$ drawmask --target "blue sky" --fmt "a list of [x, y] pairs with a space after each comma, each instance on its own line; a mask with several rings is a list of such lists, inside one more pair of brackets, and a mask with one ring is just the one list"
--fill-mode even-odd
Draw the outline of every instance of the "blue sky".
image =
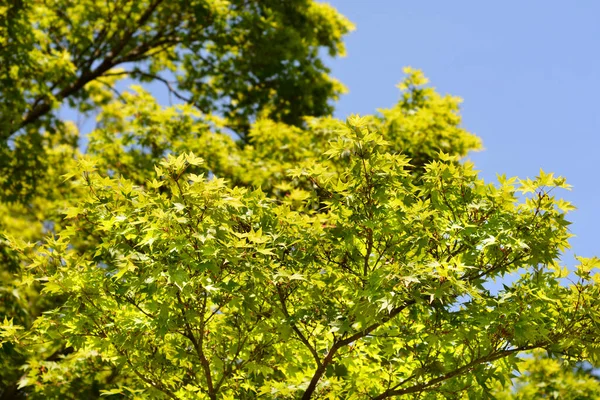
[[484, 179], [494, 182], [497, 172], [508, 176], [535, 177], [541, 169], [566, 177], [574, 189], [557, 193], [579, 207], [570, 215], [573, 249], [563, 259], [566, 265], [574, 265], [573, 253], [587, 257], [600, 254], [598, 243], [600, 225], [600, 1], [461, 1], [329, 0], [331, 4], [356, 24], [357, 29], [346, 38], [347, 57], [329, 61], [333, 74], [346, 85], [350, 91], [337, 104], [335, 116], [344, 118], [351, 114], [372, 114], [379, 108], [388, 108], [398, 100], [399, 92], [395, 86], [402, 78], [402, 66], [421, 68], [437, 91], [463, 97], [463, 126], [483, 139], [485, 151], [469, 154]]

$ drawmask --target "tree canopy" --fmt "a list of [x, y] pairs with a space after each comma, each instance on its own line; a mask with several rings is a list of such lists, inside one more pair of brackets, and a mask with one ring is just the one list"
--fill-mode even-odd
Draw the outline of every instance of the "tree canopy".
[[[542, 171], [533, 179], [499, 177], [497, 184], [485, 183], [464, 156], [482, 146], [479, 139], [461, 127], [458, 97], [437, 94], [420, 71], [406, 68], [399, 103], [374, 115], [340, 121], [330, 116], [331, 103], [342, 87], [330, 78], [318, 52], [325, 47], [333, 55], [343, 53], [342, 37], [352, 25], [329, 6], [309, 1], [203, 1], [190, 2], [18, 2], [1, 10], [12, 17], [2, 24], [3, 74], [5, 159], [0, 214], [0, 398], [59, 398], [282, 399], [489, 398], [536, 394], [535, 381], [559, 380], [551, 394], [574, 383], [567, 371], [557, 379], [555, 361], [527, 362], [544, 351], [571, 363], [600, 361], [598, 259], [581, 259], [573, 271], [562, 266], [559, 255], [570, 245], [567, 214], [574, 206], [556, 196], [569, 187], [564, 178]], [[64, 104], [98, 116], [85, 153], [77, 147], [77, 127], [58, 118], [57, 109]], [[116, 79], [125, 75], [144, 83], [149, 79], [164, 83], [182, 103], [164, 107], [141, 85], [119, 92]], [[524, 361], [528, 369], [512, 392], [512, 380]], [[586, 395], [597, 389], [589, 377]]]
[[61, 135], [66, 143], [73, 140], [56, 111], [67, 105], [84, 114], [107, 104], [113, 96], [115, 80], [126, 77], [142, 82], [163, 83], [176, 99], [185, 101], [205, 113], [217, 112], [226, 118], [228, 127], [242, 138], [246, 138], [250, 122], [259, 114], [294, 125], [302, 124], [302, 117], [328, 115], [332, 110], [332, 102], [343, 90], [343, 86], [328, 75], [329, 70], [322, 61], [321, 53], [326, 50], [330, 56], [344, 55], [343, 37], [353, 26], [330, 6], [307, 0], [281, 1], [261, 0], [217, 0], [167, 1], [163, 0], [57, 1], [22, 0], [0, 6], [0, 13], [7, 16], [0, 23], [0, 96], [3, 100], [0, 110], [0, 170], [8, 195], [28, 193], [42, 178], [39, 172], [47, 167], [45, 150], [48, 146], [46, 134]]

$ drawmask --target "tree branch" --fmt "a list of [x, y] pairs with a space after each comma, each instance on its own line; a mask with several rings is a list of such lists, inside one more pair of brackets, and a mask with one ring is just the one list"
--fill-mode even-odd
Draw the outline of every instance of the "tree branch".
[[146, 77], [164, 83], [167, 88], [169, 92], [179, 99], [189, 104], [193, 104], [193, 100], [182, 95], [176, 89], [172, 87], [171, 82], [162, 77], [158, 75], [144, 72], [137, 70], [132, 71], [127, 71], [126, 73], [132, 76], [132, 77], [136, 75]]
[[317, 368], [321, 367], [321, 363], [320, 358], [315, 348], [310, 343], [308, 340], [299, 329], [292, 321], [286, 305], [285, 298], [280, 286], [276, 285], [277, 290], [280, 303], [282, 307], [282, 311], [290, 324], [291, 324], [292, 330], [295, 332], [299, 339], [311, 353], [316, 363]]
[[[94, 70], [83, 71], [79, 77], [74, 82], [60, 90], [54, 97], [59, 101], [61, 101], [79, 91], [89, 82], [99, 77], [106, 72], [120, 63], [117, 59], [118, 56], [127, 45], [133, 36], [137, 28], [145, 24], [157, 8], [164, 0], [155, 0], [140, 17], [134, 27], [126, 31], [115, 47], [111, 48], [106, 57]], [[9, 132], [9, 137], [16, 132], [28, 125], [36, 121], [41, 117], [51, 111], [52, 107], [50, 102], [46, 99], [41, 102], [37, 105], [32, 107], [30, 111], [26, 114], [20, 124], [13, 131]], [[90, 60], [93, 65], [94, 58], [92, 57]]]
[[[205, 355], [203, 348], [203, 343], [204, 327], [201, 323], [200, 341], [197, 340], [189, 323], [185, 315], [185, 307], [180, 295], [177, 291], [177, 300], [181, 307], [181, 312], [186, 329], [184, 336], [190, 340], [200, 360], [207, 384], [207, 389], [210, 400], [215, 400], [217, 399], [213, 384], [211, 371], [210, 368], [210, 364]], [[203, 309], [202, 314], [203, 316], [206, 304], [206, 295], [203, 301]]]
[[385, 391], [379, 395], [373, 398], [373, 400], [381, 400], [390, 397], [420, 392], [451, 378], [462, 374], [470, 370], [480, 364], [497, 360], [518, 352], [530, 350], [541, 347], [547, 343], [543, 342], [542, 343], [505, 350], [489, 354], [483, 357], [478, 358], [453, 371], [432, 379], [427, 382], [417, 384], [407, 388], [401, 389], [396, 388], [406, 382], [406, 380], [397, 385], [392, 388]]
[[416, 300], [412, 299], [406, 301], [404, 304], [395, 308], [387, 315], [378, 322], [372, 324], [366, 328], [342, 340], [335, 342], [321, 363], [315, 371], [309, 385], [301, 398], [307, 400], [311, 398], [321, 377], [325, 372], [327, 366], [332, 363], [334, 357], [339, 349], [366, 336], [395, 317], [408, 307], [416, 303]]

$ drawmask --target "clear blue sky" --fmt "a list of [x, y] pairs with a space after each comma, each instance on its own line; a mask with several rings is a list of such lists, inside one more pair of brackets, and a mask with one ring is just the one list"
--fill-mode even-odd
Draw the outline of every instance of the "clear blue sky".
[[600, 254], [599, 238], [600, 220], [600, 0], [557, 1], [473, 1], [329, 0], [331, 4], [356, 24], [357, 29], [347, 37], [347, 58], [329, 61], [334, 75], [350, 89], [337, 105], [336, 116], [342, 118], [352, 114], [372, 114], [376, 109], [392, 106], [400, 94], [395, 86], [402, 78], [402, 67], [409, 65], [423, 70], [437, 91], [463, 97], [463, 126], [483, 139], [485, 150], [468, 155], [487, 181], [494, 181], [497, 173], [505, 173], [509, 176], [536, 177], [540, 168], [566, 177], [574, 190], [557, 193], [579, 207], [570, 215], [573, 251], [562, 257], [566, 265], [574, 265], [573, 253], [587, 257]]

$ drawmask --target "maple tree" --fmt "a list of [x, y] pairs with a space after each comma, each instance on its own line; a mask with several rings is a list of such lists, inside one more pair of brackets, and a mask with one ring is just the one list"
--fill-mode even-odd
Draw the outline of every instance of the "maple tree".
[[[437, 94], [420, 71], [406, 68], [399, 103], [377, 115], [349, 118], [345, 123], [326, 115], [337, 88], [327, 76], [313, 85], [309, 71], [327, 72], [315, 53], [321, 45], [341, 53], [341, 37], [351, 26], [328, 6], [298, 0], [290, 9], [272, 2], [198, 2], [212, 12], [215, 37], [232, 46], [207, 52], [185, 41], [185, 51], [164, 53], [162, 46], [130, 70], [129, 77], [180, 71], [176, 92], [187, 102], [164, 108], [141, 86], [116, 94], [117, 64], [62, 99], [59, 92], [77, 83], [82, 71], [31, 101], [32, 88], [14, 91], [8, 120], [16, 130], [15, 143], [5, 147], [13, 169], [44, 165], [43, 175], [6, 175], [0, 208], [1, 318], [0, 397], [62, 398], [101, 397], [196, 399], [305, 398], [479, 398], [506, 395], [516, 371], [530, 352], [540, 349], [569, 361], [598, 363], [599, 259], [582, 259], [572, 272], [560, 264], [560, 253], [569, 246], [567, 213], [574, 207], [556, 196], [558, 189], [568, 189], [565, 179], [542, 171], [534, 180], [500, 177], [497, 185], [485, 183], [464, 156], [481, 147], [480, 140], [460, 126], [459, 98]], [[202, 15], [180, 3], [158, 3], [141, 27], [136, 25], [123, 54], [130, 54], [164, 29], [190, 30], [189, 35], [214, 33], [185, 25]], [[84, 154], [76, 145], [78, 134], [73, 125], [56, 118], [52, 106], [69, 99], [82, 111], [98, 110], [98, 122]], [[92, 1], [87, 9], [69, 3], [71, 12], [91, 21], [87, 36], [68, 32], [78, 39], [140, 20], [152, 7], [130, 7], [138, 17], [110, 22], [86, 13], [111, 11]], [[236, 46], [268, 45], [273, 38], [245, 40], [264, 31], [261, 20], [297, 40], [277, 42], [269, 61], [238, 59]], [[34, 29], [55, 47], [60, 34], [28, 21], [48, 5], [26, 2], [6, 29]], [[90, 54], [68, 36], [52, 71]], [[9, 36], [2, 46], [24, 46], [20, 56], [38, 61], [40, 47], [11, 41], [31, 39]], [[28, 123], [28, 115], [47, 100], [52, 107]], [[285, 91], [289, 71], [303, 91]], [[306, 25], [294, 26], [283, 22], [300, 12]], [[21, 83], [29, 88], [41, 86], [34, 78], [22, 75]], [[509, 274], [518, 277], [495, 288], [489, 284]], [[213, 57], [224, 66], [208, 66], [199, 57]], [[231, 81], [222, 69], [248, 75]], [[246, 81], [254, 76], [264, 76], [270, 84]], [[201, 82], [214, 82], [211, 90], [194, 88]], [[310, 93], [318, 93], [323, 102], [314, 102]], [[526, 395], [532, 387], [516, 386]]]

